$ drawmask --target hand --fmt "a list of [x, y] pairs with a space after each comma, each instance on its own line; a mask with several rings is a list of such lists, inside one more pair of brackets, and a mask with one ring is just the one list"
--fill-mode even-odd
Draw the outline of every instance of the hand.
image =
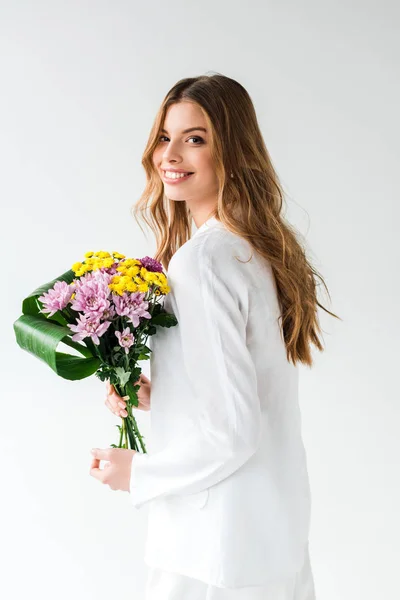
[[[117, 416], [126, 417], [128, 414], [126, 410], [126, 401], [128, 396], [121, 397], [116, 391], [113, 385], [110, 385], [109, 380], [106, 380], [106, 384], [107, 396], [104, 404]], [[133, 384], [136, 385], [140, 384], [140, 387], [137, 393], [139, 403], [137, 407], [132, 407], [141, 410], [148, 411], [150, 410], [151, 380], [142, 373], [139, 379]]]
[[[95, 448], [91, 451], [93, 457], [90, 470], [90, 474], [104, 484], [107, 484], [113, 490], [120, 490], [130, 492], [131, 464], [135, 450], [120, 448], [112, 448], [101, 449]], [[100, 469], [100, 460], [110, 461], [105, 464], [103, 469]]]

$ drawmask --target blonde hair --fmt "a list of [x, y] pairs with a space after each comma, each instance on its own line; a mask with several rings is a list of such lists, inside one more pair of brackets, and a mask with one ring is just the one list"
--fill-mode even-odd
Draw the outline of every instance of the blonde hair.
[[190, 239], [192, 218], [185, 202], [174, 202], [165, 197], [163, 183], [153, 162], [153, 153], [159, 142], [160, 133], [169, 106], [183, 101], [196, 103], [203, 112], [211, 138], [211, 153], [219, 186], [216, 209], [213, 215], [231, 231], [248, 241], [257, 252], [270, 262], [276, 283], [281, 314], [281, 325], [288, 360], [295, 364], [299, 361], [311, 367], [313, 363], [310, 347], [311, 342], [322, 352], [323, 348], [318, 336], [321, 330], [318, 320], [317, 306], [336, 318], [341, 319], [318, 302], [316, 295], [316, 276], [320, 279], [329, 295], [328, 289], [322, 277], [311, 264], [300, 241], [300, 236], [282, 215], [284, 196], [282, 187], [274, 168], [259, 127], [253, 103], [246, 89], [234, 80], [218, 73], [179, 80], [167, 94], [156, 116], [142, 159], [147, 178], [145, 190], [132, 210], [136, 221], [138, 212], [156, 236], [157, 250], [154, 257], [168, 270], [169, 261], [178, 248]]

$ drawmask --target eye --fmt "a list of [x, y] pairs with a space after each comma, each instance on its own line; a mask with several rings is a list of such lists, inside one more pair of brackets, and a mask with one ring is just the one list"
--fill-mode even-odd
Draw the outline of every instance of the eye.
[[[204, 141], [200, 136], [191, 136], [191, 137], [187, 139], [192, 139], [199, 140], [201, 141], [194, 144], [195, 145], [200, 145], [205, 142]], [[159, 141], [162, 141], [162, 138], [168, 139], [168, 137], [166, 136], [160, 136], [159, 139]]]
[[188, 139], [194, 139], [201, 140], [200, 143], [200, 144], [204, 142], [204, 141], [201, 137], [197, 136], [193, 136]]

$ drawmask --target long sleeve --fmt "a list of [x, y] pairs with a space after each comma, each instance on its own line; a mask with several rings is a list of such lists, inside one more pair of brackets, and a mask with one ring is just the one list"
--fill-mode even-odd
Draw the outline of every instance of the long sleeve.
[[260, 439], [261, 419], [255, 367], [246, 344], [246, 321], [250, 293], [248, 264], [239, 262], [235, 257], [237, 248], [230, 238], [206, 235], [180, 249], [174, 261], [171, 277], [185, 370], [196, 400], [196, 417], [184, 435], [173, 439], [163, 450], [147, 454], [135, 453], [132, 460], [130, 488], [131, 501], [136, 508], [157, 497], [172, 494], [192, 494], [214, 485], [236, 471], [255, 453]]

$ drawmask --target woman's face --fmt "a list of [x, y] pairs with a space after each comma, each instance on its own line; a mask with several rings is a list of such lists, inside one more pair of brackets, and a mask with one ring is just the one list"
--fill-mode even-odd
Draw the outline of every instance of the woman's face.
[[[214, 209], [217, 203], [218, 183], [210, 153], [210, 132], [206, 130], [206, 122], [200, 107], [192, 102], [184, 101], [170, 106], [167, 111], [163, 128], [160, 132], [158, 144], [153, 154], [153, 162], [164, 184], [165, 195], [170, 199], [176, 201], [186, 201], [193, 214]], [[171, 179], [167, 176], [175, 170], [181, 170], [193, 174], [177, 179]]]

